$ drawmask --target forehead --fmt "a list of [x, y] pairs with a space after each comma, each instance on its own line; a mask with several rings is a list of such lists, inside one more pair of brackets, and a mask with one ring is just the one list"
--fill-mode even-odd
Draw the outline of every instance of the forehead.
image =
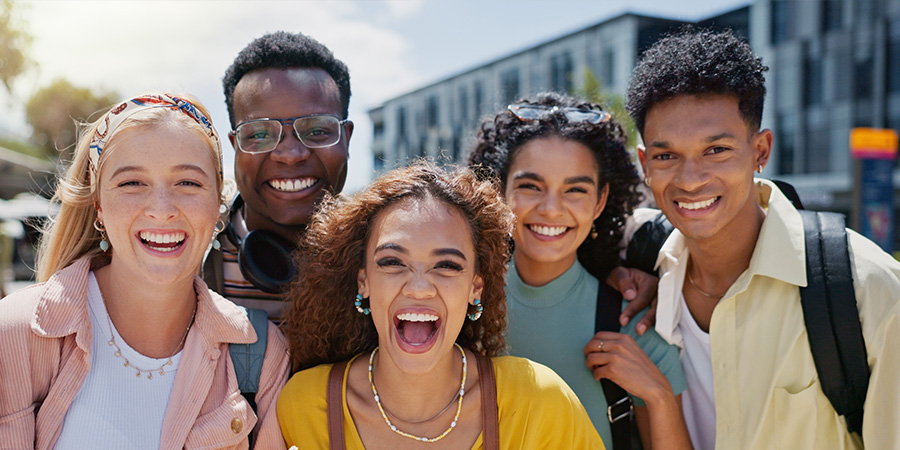
[[474, 248], [471, 227], [458, 209], [434, 198], [406, 198], [392, 204], [376, 215], [372, 223], [367, 247], [370, 251], [380, 245], [387, 243], [399, 244], [412, 252], [419, 250], [428, 252], [436, 248], [456, 248], [468, 254], [474, 254]]
[[750, 130], [740, 113], [738, 98], [732, 95], [708, 94], [704, 95], [679, 95], [653, 105], [647, 112], [644, 133], [644, 139], [648, 147], [683, 139], [705, 139], [726, 133], [742, 138], [748, 138]]
[[175, 123], [160, 123], [156, 124], [133, 126], [117, 132], [106, 150], [105, 160], [101, 163], [101, 176], [110, 176], [112, 167], [133, 166], [149, 170], [169, 170], [176, 167], [191, 165], [199, 167], [211, 175], [217, 172], [217, 156], [210, 141], [198, 130], [184, 128]]
[[236, 86], [234, 92], [234, 113], [238, 122], [258, 118], [285, 118], [313, 114], [332, 114], [340, 116], [342, 111], [338, 86], [327, 72], [320, 68], [288, 68], [284, 69], [268, 68], [250, 72], [243, 76]]
[[551, 137], [532, 140], [523, 145], [515, 152], [510, 165], [509, 175], [511, 179], [521, 172], [527, 172], [540, 175], [545, 178], [561, 177], [566, 178], [577, 176], [589, 176], [596, 179], [599, 175], [599, 166], [591, 150], [580, 142], [556, 137]]

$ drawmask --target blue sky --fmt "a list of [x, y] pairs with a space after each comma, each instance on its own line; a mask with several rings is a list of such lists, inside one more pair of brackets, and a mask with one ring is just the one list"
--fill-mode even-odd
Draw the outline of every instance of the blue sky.
[[[12, 96], [0, 92], [0, 134], [27, 135], [22, 104], [36, 91], [60, 76], [81, 87], [110, 90], [126, 96], [149, 90], [193, 93], [212, 111], [212, 120], [221, 134], [228, 131], [228, 122], [220, 80], [235, 54], [251, 40], [269, 31], [284, 30], [308, 34], [327, 46], [350, 67], [352, 91], [350, 118], [355, 122], [347, 189], [359, 188], [371, 178], [371, 124], [365, 111], [395, 96], [524, 48], [627, 12], [694, 21], [750, 3], [746, 0], [406, 0], [198, 1], [19, 1], [24, 24], [34, 37], [30, 53], [38, 66], [18, 82]], [[226, 174], [232, 173], [232, 148], [225, 142]]]

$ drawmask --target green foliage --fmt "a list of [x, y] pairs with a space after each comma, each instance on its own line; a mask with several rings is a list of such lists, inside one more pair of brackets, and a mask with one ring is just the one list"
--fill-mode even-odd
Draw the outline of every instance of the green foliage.
[[604, 110], [608, 111], [617, 122], [622, 125], [627, 137], [626, 147], [635, 148], [637, 141], [637, 135], [636, 128], [633, 121], [625, 108], [625, 101], [622, 95], [604, 91], [601, 86], [601, 82], [589, 68], [585, 68], [585, 82], [583, 88], [575, 92], [576, 94], [584, 97], [593, 103], [597, 103], [603, 106]]
[[0, 139], [0, 147], [15, 151], [26, 155], [38, 158], [44, 158], [45, 154], [42, 149], [36, 147], [27, 143], [19, 141], [7, 139]]
[[28, 57], [26, 53], [31, 42], [32, 38], [16, 20], [15, 12], [16, 6], [12, 0], [0, 0], [0, 80], [7, 91], [11, 91], [14, 81], [31, 67], [34, 63]]
[[26, 120], [33, 129], [33, 142], [45, 151], [45, 155], [55, 158], [60, 157], [60, 153], [71, 149], [76, 141], [77, 133], [76, 123], [84, 123], [99, 117], [99, 113], [106, 110], [119, 99], [118, 94], [111, 92], [96, 94], [89, 89], [76, 87], [64, 79], [57, 79], [48, 86], [41, 89], [30, 98], [26, 105]]

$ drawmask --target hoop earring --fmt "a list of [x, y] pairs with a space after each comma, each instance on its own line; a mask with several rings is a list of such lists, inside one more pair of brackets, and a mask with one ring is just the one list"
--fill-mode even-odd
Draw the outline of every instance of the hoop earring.
[[760, 174], [761, 174], [763, 170], [763, 166], [760, 164], [758, 164], [758, 168], [757, 172]]
[[107, 252], [110, 246], [105, 231], [105, 227], [98, 217], [96, 218], [93, 224], [94, 229], [100, 233], [101, 240], [99, 244], [100, 249], [105, 253]]
[[644, 184], [648, 187], [650, 187], [651, 181], [650, 177], [648, 176], [646, 176], [643, 180]]
[[362, 306], [362, 302], [364, 299], [361, 294], [357, 294], [356, 299], [354, 303], [356, 310], [361, 314], [365, 315], [369, 315], [370, 313], [370, 309], [368, 308], [363, 308]]
[[211, 248], [217, 250], [221, 249], [221, 244], [218, 240], [218, 235], [225, 229], [226, 225], [223, 219], [219, 219], [215, 226], [214, 231], [210, 245]]
[[592, 223], [592, 225], [590, 233], [590, 237], [592, 240], [596, 240], [599, 234], [598, 233], [596, 229], [596, 225]]
[[473, 304], [475, 307], [475, 312], [467, 315], [469, 320], [473, 321], [477, 321], [482, 315], [484, 308], [480, 300], [480, 299], [475, 298]]

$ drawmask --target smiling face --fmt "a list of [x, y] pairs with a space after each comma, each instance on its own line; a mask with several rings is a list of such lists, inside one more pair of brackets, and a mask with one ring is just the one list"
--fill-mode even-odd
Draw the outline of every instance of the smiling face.
[[466, 319], [468, 305], [481, 295], [483, 280], [476, 272], [476, 256], [469, 224], [455, 208], [434, 199], [409, 199], [399, 201], [378, 214], [373, 221], [366, 249], [364, 268], [358, 272], [359, 293], [369, 298], [371, 313], [379, 338], [380, 355], [384, 355], [403, 372], [418, 374], [427, 373], [452, 355], [453, 346]]
[[[230, 136], [235, 152], [235, 176], [241, 195], [245, 202], [246, 223], [250, 230], [264, 229], [278, 233], [292, 241], [297, 233], [308, 221], [314, 210], [316, 202], [328, 191], [341, 192], [346, 178], [349, 142], [354, 126], [348, 122], [341, 130], [341, 141], [330, 147], [309, 149], [299, 141], [290, 125], [284, 125], [282, 140], [274, 151], [261, 154], [246, 154], [237, 148], [234, 137]], [[236, 123], [263, 118], [283, 119], [316, 114], [328, 114], [341, 117], [342, 109], [337, 85], [327, 72], [319, 68], [292, 68], [288, 69], [264, 69], [247, 73], [237, 84], [234, 91], [234, 118]]]
[[574, 263], [578, 248], [589, 234], [594, 220], [600, 215], [605, 205], [608, 186], [599, 186], [599, 167], [590, 149], [578, 142], [557, 137], [532, 140], [518, 149], [510, 165], [505, 192], [506, 200], [516, 217], [514, 258], [518, 269], [539, 268], [543, 272], [553, 272], [552, 277], [560, 275]]
[[98, 216], [106, 230], [112, 253], [110, 266], [119, 277], [137, 280], [132, 285], [151, 283], [161, 284], [181, 281], [192, 282], [211, 239], [218, 218], [219, 192], [217, 185], [217, 164], [209, 143], [198, 131], [181, 128], [177, 122], [151, 126], [140, 126], [124, 129], [116, 135], [114, 142], [107, 151], [109, 156], [102, 162], [99, 185]]
[[747, 232], [760, 212], [756, 201], [753, 177], [758, 166], [765, 166], [770, 153], [772, 138], [770, 130], [751, 131], [739, 113], [737, 97], [727, 95], [680, 95], [652, 106], [647, 113], [643, 138], [647, 149], [641, 152], [641, 159], [657, 204], [671, 222], [690, 240], [715, 239], [719, 242], [727, 242], [740, 233]]

